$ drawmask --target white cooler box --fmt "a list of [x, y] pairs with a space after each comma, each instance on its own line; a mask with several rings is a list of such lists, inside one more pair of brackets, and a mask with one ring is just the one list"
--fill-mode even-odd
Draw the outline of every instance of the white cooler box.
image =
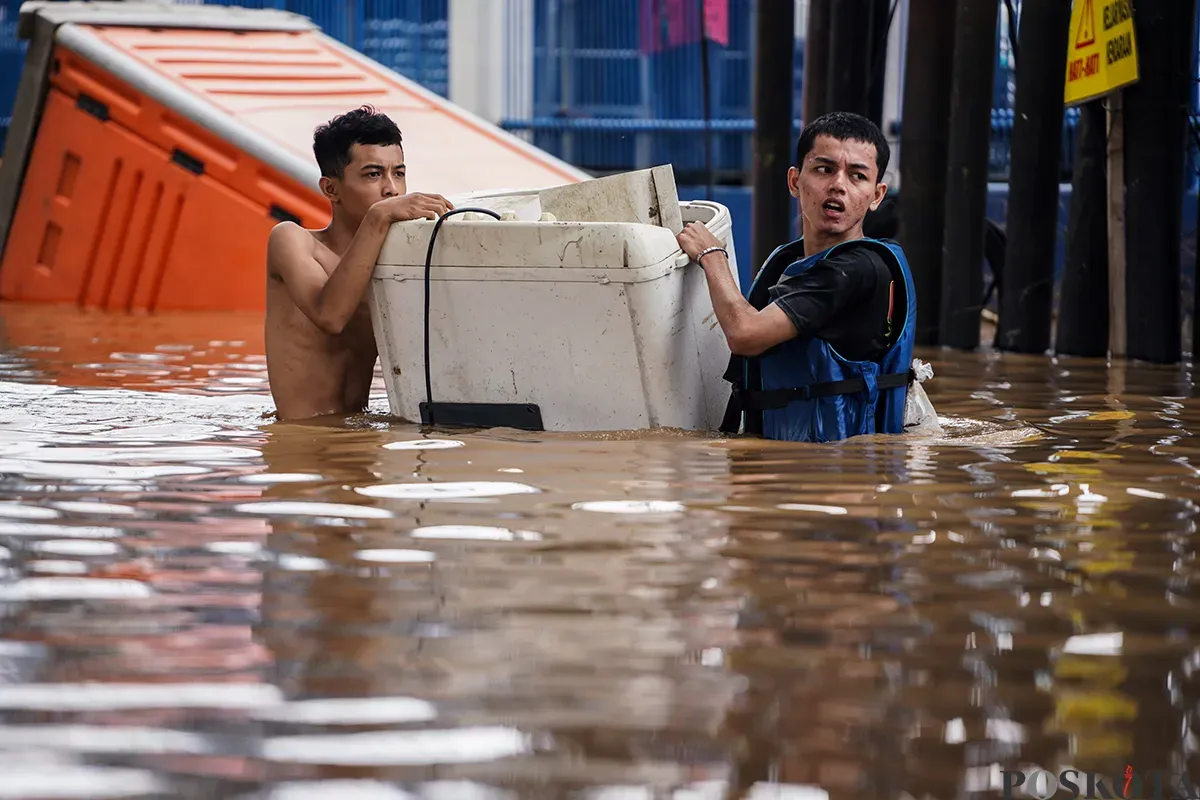
[[[458, 214], [445, 220], [436, 239], [430, 282], [430, 374], [434, 402], [538, 404], [546, 431], [630, 430], [662, 427], [715, 431], [723, 416], [731, 387], [722, 379], [730, 353], [712, 308], [703, 272], [682, 253], [671, 230], [654, 225], [633, 223], [467, 219]], [[370, 304], [391, 413], [413, 422], [421, 419], [419, 406], [426, 398], [424, 367], [424, 263], [434, 222], [425, 220], [394, 224], [382, 248], [371, 285]], [[737, 279], [729, 209], [713, 202], [682, 202], [683, 222], [703, 221], [729, 250], [733, 279]], [[496, 198], [469, 203], [502, 211], [504, 204]]]

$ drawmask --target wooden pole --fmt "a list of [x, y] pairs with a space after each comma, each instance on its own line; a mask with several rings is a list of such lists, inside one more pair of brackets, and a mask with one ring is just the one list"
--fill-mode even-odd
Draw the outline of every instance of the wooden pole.
[[828, 112], [827, 97], [829, 68], [831, 0], [809, 0], [804, 56], [803, 78], [802, 123], [806, 124]]
[[986, 218], [986, 204], [991, 125], [992, 84], [994, 76], [999, 0], [959, 0], [955, 34], [944, 230], [941, 312], [941, 342], [950, 347], [969, 350], [978, 347], [980, 338], [980, 315], [983, 290], [982, 267]]
[[826, 101], [830, 111], [854, 112], [867, 117], [870, 112], [870, 63], [873, 49], [870, 45], [871, 10], [874, 0], [837, 0], [831, 6], [828, 82]]
[[1068, 2], [1031, 2], [1024, 4], [1019, 27], [1019, 58], [1017, 62], [1007, 221], [1007, 243], [998, 337], [999, 349], [1027, 353], [1043, 353], [1049, 350], [1054, 286], [1054, 266], [1058, 226], [1059, 181], [1066, 67], [1066, 48], [1072, 8]]
[[1126, 282], [1126, 356], [1158, 363], [1177, 363], [1182, 359], [1180, 230], [1189, 103], [1191, 52], [1195, 22], [1196, 0], [1173, 0], [1169, 2], [1137, 2], [1133, 16], [1140, 81], [1123, 90], [1126, 247], [1136, 266], [1136, 279]]
[[[1191, 359], [1193, 363], [1200, 363], [1200, 246], [1196, 246], [1193, 263], [1193, 298]], [[1197, 243], [1200, 244], [1200, 201], [1197, 201], [1195, 223], [1197, 234]]]
[[1125, 205], [1124, 134], [1122, 94], [1118, 90], [1108, 97], [1106, 114], [1107, 130], [1107, 226], [1108, 248], [1109, 324], [1108, 348], [1111, 358], [1124, 358], [1127, 352], [1126, 295], [1126, 270]]
[[790, 2], [769, 2], [757, 4], [754, 82], [754, 105], [755, 125], [753, 139], [752, 249], [756, 273], [773, 249], [791, 238], [790, 197], [786, 190], [786, 174], [792, 159], [793, 131], [793, 80], [795, 48], [794, 21], [794, 4]]
[[882, 129], [884, 125], [883, 112], [885, 93], [888, 48], [893, 0], [873, 0], [871, 12], [871, 37], [872, 45], [869, 63], [870, 69], [868, 78], [869, 88], [867, 107], [867, 116]]
[[1076, 134], [1076, 146], [1056, 340], [1057, 353], [1091, 357], [1105, 357], [1109, 349], [1109, 301], [1108, 259], [1107, 114], [1102, 100], [1094, 100], [1080, 106]]
[[898, 239], [906, 251], [911, 266], [918, 299], [916, 338], [918, 344], [926, 346], [939, 344], [943, 245], [951, 87], [953, 71], [955, 19], [956, 4], [940, 0], [910, 0], [905, 61], [899, 167], [902, 202], [899, 206]]

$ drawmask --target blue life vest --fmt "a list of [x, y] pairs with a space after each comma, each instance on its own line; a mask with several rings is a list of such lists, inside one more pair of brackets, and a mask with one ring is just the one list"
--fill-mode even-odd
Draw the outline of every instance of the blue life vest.
[[902, 323], [891, 310], [889, 337], [891, 345], [879, 362], [847, 360], [825, 341], [815, 337], [790, 339], [753, 358], [734, 357], [725, 376], [735, 387], [721, 431], [736, 432], [743, 413], [745, 433], [757, 433], [768, 439], [804, 442], [830, 442], [868, 433], [901, 433], [908, 385], [913, 379], [911, 369], [915, 334], [916, 296], [905, 253], [895, 241], [863, 238], [845, 242], [805, 258], [802, 239], [783, 245], [771, 254], [751, 286], [748, 300], [760, 311], [770, 302], [769, 291], [783, 276], [801, 275], [819, 261], [844, 248], [867, 247], [880, 255], [899, 281], [892, 282], [893, 303], [904, 310]]

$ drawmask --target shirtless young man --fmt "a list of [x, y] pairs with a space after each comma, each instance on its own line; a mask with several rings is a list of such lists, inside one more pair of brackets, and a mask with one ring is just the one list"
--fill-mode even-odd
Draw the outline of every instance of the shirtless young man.
[[315, 130], [313, 148], [321, 173], [320, 188], [332, 207], [332, 219], [324, 229], [309, 231], [292, 222], [282, 222], [271, 231], [268, 242], [265, 341], [269, 381], [279, 420], [354, 413], [365, 410], [378, 353], [365, 296], [382, 243], [393, 222], [423, 218], [436, 219], [454, 207], [440, 194], [406, 194], [406, 171], [400, 130], [390, 118], [366, 106], [339, 116]]

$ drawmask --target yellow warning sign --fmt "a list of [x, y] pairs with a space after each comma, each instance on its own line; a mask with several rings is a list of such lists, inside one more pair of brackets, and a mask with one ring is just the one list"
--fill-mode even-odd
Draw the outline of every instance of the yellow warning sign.
[[1131, 0], [1074, 0], [1068, 44], [1066, 83], [1064, 97], [1066, 105], [1075, 105], [1104, 95], [1138, 80], [1138, 69]]

